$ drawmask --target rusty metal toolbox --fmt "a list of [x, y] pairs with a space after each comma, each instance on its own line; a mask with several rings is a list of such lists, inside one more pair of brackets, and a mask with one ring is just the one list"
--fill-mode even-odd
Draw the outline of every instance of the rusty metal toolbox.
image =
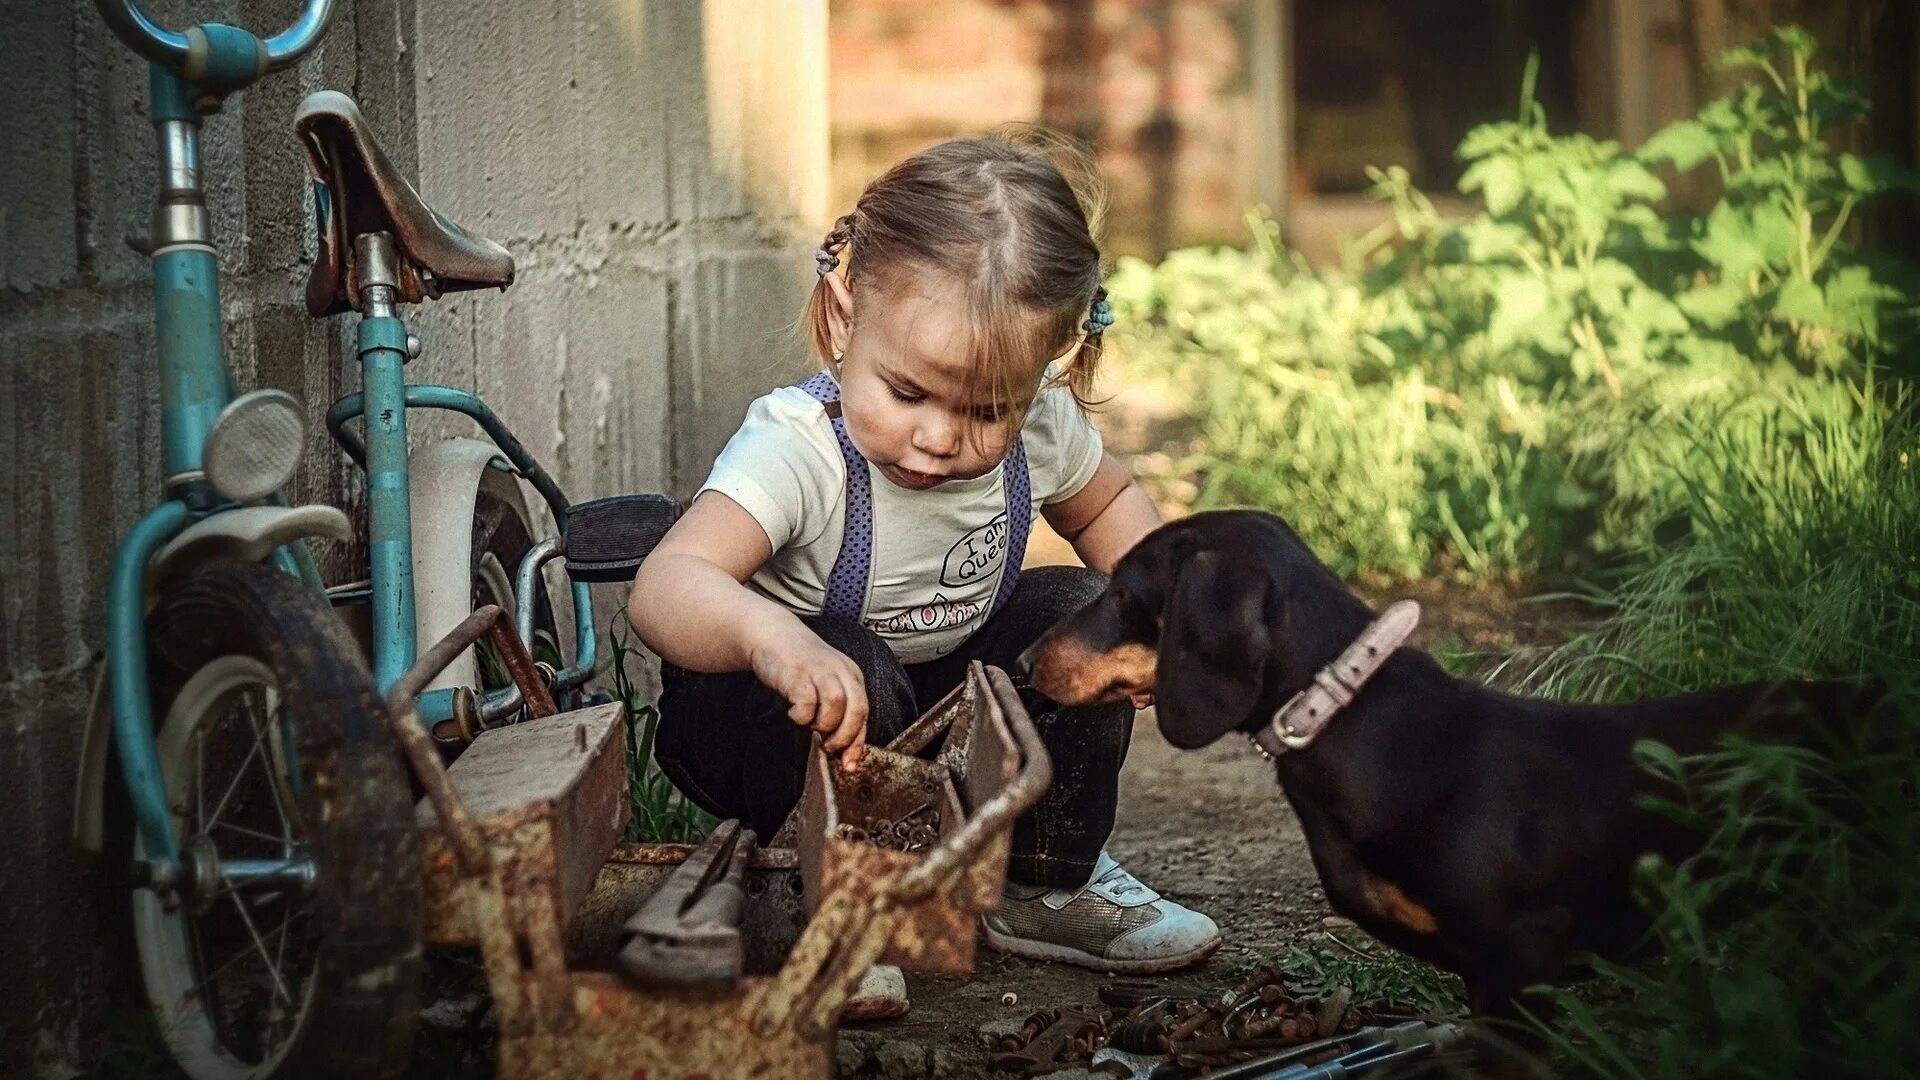
[[[1051, 763], [1005, 674], [974, 664], [964, 685], [854, 774], [841, 774], [816, 747], [802, 804], [794, 821], [798, 845], [753, 853], [743, 865], [745, 973], [731, 982], [682, 990], [638, 985], [606, 968], [620, 923], [698, 849], [669, 845], [613, 846], [625, 818], [624, 729], [616, 706], [564, 714], [489, 733], [468, 750], [469, 757], [493, 740], [493, 753], [449, 774], [418, 721], [409, 692], [390, 702], [389, 723], [434, 806], [422, 812], [436, 941], [478, 941], [499, 1021], [499, 1075], [518, 1078], [619, 1074], [826, 1077], [831, 1071], [840, 1010], [870, 965], [887, 955], [920, 970], [965, 971], [973, 958], [975, 915], [998, 904], [1014, 820], [1034, 804], [1051, 780]], [[922, 851], [894, 851], [839, 834], [841, 825], [930, 802], [940, 809], [936, 840]], [[435, 649], [439, 654], [479, 635], [484, 622], [478, 615]], [[931, 761], [914, 758], [944, 731], [948, 739]]]

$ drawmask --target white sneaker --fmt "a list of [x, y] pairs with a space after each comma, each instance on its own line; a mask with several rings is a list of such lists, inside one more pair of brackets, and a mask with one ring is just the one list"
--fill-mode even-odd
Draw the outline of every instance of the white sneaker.
[[842, 1007], [841, 1016], [842, 1021], [856, 1021], [889, 1019], [905, 1014], [910, 1007], [903, 973], [899, 967], [889, 964], [874, 964], [867, 970], [858, 988]]
[[997, 912], [982, 917], [988, 944], [1001, 951], [1034, 959], [1070, 963], [1108, 973], [1141, 974], [1173, 970], [1198, 962], [1218, 948], [1221, 938], [1217, 925], [1207, 916], [1167, 900], [1137, 880], [1103, 850], [1089, 883], [1077, 889], [1044, 890], [1010, 885]]

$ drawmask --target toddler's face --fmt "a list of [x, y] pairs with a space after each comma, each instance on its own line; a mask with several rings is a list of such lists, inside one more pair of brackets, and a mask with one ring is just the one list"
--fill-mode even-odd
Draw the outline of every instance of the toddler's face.
[[842, 407], [850, 437], [865, 458], [892, 483], [913, 490], [927, 490], [947, 480], [975, 478], [997, 467], [1007, 451], [1011, 431], [999, 425], [1007, 416], [1024, 416], [1036, 392], [1048, 358], [1035, 357], [1030, 378], [1020, 379], [1018, 400], [968, 400], [965, 386], [972, 361], [966, 324], [966, 302], [958, 286], [943, 274], [904, 274], [884, 292], [867, 291], [839, 369]]

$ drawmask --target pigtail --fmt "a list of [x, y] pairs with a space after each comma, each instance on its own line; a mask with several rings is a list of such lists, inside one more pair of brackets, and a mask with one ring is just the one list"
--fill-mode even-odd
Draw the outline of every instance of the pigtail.
[[1104, 333], [1113, 320], [1107, 300], [1108, 291], [1102, 283], [1096, 288], [1088, 316], [1082, 325], [1084, 336], [1080, 347], [1061, 373], [1061, 379], [1083, 408], [1095, 405], [1094, 384], [1098, 367], [1104, 353]]
[[838, 218], [815, 253], [817, 280], [809, 295], [802, 318], [817, 362], [824, 368], [834, 360], [828, 310], [831, 301], [825, 278], [836, 271], [842, 263], [840, 255], [851, 243], [855, 229], [855, 214], [848, 214]]

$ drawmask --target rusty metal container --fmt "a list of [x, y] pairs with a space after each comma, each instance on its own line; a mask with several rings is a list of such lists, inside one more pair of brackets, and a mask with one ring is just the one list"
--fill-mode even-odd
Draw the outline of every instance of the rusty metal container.
[[[620, 948], [625, 920], [697, 849], [692, 845], [656, 843], [617, 845], [601, 868], [589, 895], [566, 927], [565, 940], [568, 967], [580, 970], [616, 970], [613, 961]], [[771, 975], [782, 966], [807, 925], [797, 850], [790, 847], [761, 848], [753, 853], [746, 880], [747, 903], [740, 929], [745, 946], [744, 969], [748, 975]]]
[[[747, 975], [725, 986], [682, 992], [640, 986], [597, 967], [614, 952], [621, 922], [694, 849], [671, 845], [641, 845], [607, 856], [625, 820], [624, 727], [614, 706], [537, 720], [478, 739], [469, 756], [496, 735], [520, 733], [451, 777], [412, 709], [416, 686], [502, 617], [489, 606], [428, 652], [389, 697], [388, 723], [433, 804], [422, 812], [435, 940], [478, 941], [499, 1021], [500, 1076], [522, 1078], [598, 1076], [827, 1077], [831, 1073], [839, 1012], [869, 966], [886, 953], [924, 970], [962, 971], [971, 965], [975, 916], [998, 902], [1013, 821], [1034, 803], [1052, 778], [1047, 755], [1004, 674], [973, 664], [965, 686], [909, 729], [876, 767], [842, 778], [815, 746], [795, 848], [762, 852], [746, 868]], [[889, 851], [827, 835], [853, 816], [892, 808], [909, 798], [932, 798], [942, 809], [937, 841], [923, 852]], [[913, 758], [944, 731], [947, 741], [930, 761]], [[795, 938], [803, 900], [807, 919]]]
[[[943, 848], [956, 839], [972, 815], [1015, 784], [1023, 762], [1008, 717], [1031, 724], [1004, 673], [975, 664], [964, 682], [884, 749], [870, 749], [858, 772], [847, 773], [818, 752], [811, 757], [798, 817], [797, 840], [808, 912], [817, 911], [824, 896], [843, 892], [856, 898], [883, 890], [933, 853], [892, 850], [873, 839], [873, 823], [899, 821], [932, 806], [938, 813], [937, 834]], [[958, 974], [973, 970], [978, 915], [998, 907], [1011, 843], [1010, 822], [982, 837], [950, 885], [913, 903], [883, 958], [908, 970]], [[932, 758], [919, 757], [944, 734], [946, 739]]]
[[[626, 828], [628, 812], [624, 713], [618, 702], [530, 720], [484, 732], [446, 771], [452, 786], [483, 832], [496, 858], [515, 924], [550, 920], [556, 928], [565, 926], [588, 895], [605, 861]], [[423, 859], [423, 893], [426, 943], [434, 945], [473, 944], [479, 937], [470, 915], [472, 891], [482, 885], [459, 867], [453, 843], [429, 797], [416, 806]]]

